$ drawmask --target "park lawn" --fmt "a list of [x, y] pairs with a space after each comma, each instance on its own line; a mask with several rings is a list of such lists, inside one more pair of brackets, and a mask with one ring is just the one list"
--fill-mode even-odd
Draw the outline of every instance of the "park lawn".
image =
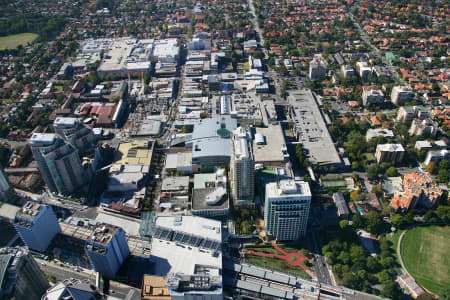
[[11, 35], [0, 37], [0, 50], [9, 49], [14, 49], [18, 47], [20, 45], [24, 46], [28, 44], [30, 41], [30, 43], [37, 39], [39, 37], [37, 34], [33, 33], [20, 33], [22, 34]]
[[273, 270], [298, 276], [305, 278], [310, 278], [310, 276], [302, 269], [298, 266], [292, 266], [283, 260], [281, 260], [276, 258], [272, 258], [250, 255], [245, 254], [245, 261], [250, 264], [256, 265], [268, 268]]
[[427, 227], [417, 227], [412, 229], [406, 233], [402, 241], [401, 248], [401, 252], [404, 264], [410, 274], [414, 277], [416, 281], [427, 289], [441, 297], [443, 293], [450, 285], [450, 226], [429, 226]]

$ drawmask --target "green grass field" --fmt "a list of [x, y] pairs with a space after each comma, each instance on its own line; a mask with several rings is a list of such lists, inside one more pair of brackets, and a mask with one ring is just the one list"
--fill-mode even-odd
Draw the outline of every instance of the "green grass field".
[[38, 35], [33, 33], [23, 33], [21, 34], [12, 35], [1, 37], [0, 38], [0, 50], [9, 49], [14, 49], [20, 45], [26, 46], [28, 42], [32, 42], [38, 38]]
[[428, 227], [417, 227], [407, 232], [402, 241], [401, 248], [401, 252], [404, 264], [410, 274], [414, 277], [416, 281], [427, 289], [440, 296], [450, 285], [450, 226], [430, 226]]

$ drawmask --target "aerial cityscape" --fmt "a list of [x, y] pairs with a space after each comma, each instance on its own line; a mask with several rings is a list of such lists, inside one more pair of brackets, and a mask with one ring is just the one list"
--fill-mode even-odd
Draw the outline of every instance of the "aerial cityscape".
[[220, 300], [224, 299], [363, 300], [450, 300], [450, 2], [443, 0], [117, 0], [0, 0], [0, 300]]

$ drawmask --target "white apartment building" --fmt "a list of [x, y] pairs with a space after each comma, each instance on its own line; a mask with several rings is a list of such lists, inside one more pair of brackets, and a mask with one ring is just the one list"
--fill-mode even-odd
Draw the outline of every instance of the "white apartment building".
[[391, 97], [391, 102], [397, 105], [401, 105], [408, 101], [412, 100], [414, 98], [414, 94], [410, 88], [406, 86], [396, 86], [392, 88]]
[[244, 128], [240, 127], [233, 132], [232, 153], [230, 163], [230, 167], [232, 178], [231, 184], [233, 197], [235, 205], [240, 206], [250, 206], [254, 204], [255, 177], [254, 160], [251, 147], [251, 143], [249, 142], [250, 136], [248, 132]]
[[310, 188], [307, 182], [290, 179], [283, 179], [276, 182], [273, 182], [266, 185], [265, 207], [264, 214], [265, 225], [267, 234], [271, 235], [277, 240], [296, 240], [306, 234], [307, 224], [311, 199], [311, 193]]

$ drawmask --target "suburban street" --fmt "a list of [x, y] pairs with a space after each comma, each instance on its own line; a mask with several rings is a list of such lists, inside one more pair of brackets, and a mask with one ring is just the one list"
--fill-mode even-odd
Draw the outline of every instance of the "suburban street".
[[364, 42], [372, 48], [373, 52], [377, 57], [381, 59], [383, 63], [387, 66], [391, 73], [394, 77], [396, 81], [400, 82], [402, 85], [406, 85], [406, 83], [398, 74], [395, 67], [382, 55], [381, 54], [380, 50], [371, 43], [370, 39], [355, 19], [353, 14], [350, 11], [348, 14], [354, 23], [355, 27], [359, 31], [360, 35]]
[[265, 42], [264, 38], [263, 33], [258, 23], [253, 0], [248, 0], [249, 6], [250, 9], [253, 16], [252, 20], [255, 30], [258, 34], [260, 39], [260, 44], [264, 53], [265, 57], [265, 59], [268, 59], [268, 54], [266, 49], [264, 46]]

